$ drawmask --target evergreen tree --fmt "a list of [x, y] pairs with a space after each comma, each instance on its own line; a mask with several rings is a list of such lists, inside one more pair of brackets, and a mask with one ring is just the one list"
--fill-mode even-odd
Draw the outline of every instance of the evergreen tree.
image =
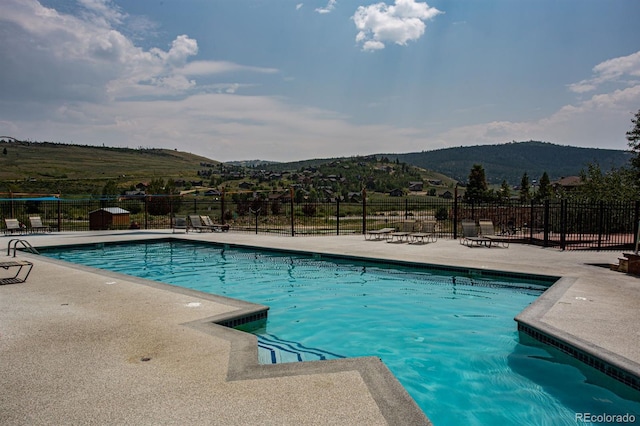
[[485, 201], [489, 195], [485, 172], [484, 168], [479, 164], [474, 164], [470, 172], [466, 191], [464, 197], [465, 201], [471, 201], [478, 202]]
[[511, 195], [511, 190], [506, 180], [503, 180], [499, 192], [499, 198], [503, 200], [507, 200], [510, 199]]
[[540, 179], [539, 184], [539, 188], [535, 198], [539, 201], [546, 200], [552, 197], [553, 193], [553, 189], [551, 185], [549, 177], [546, 171], [545, 171]]
[[522, 177], [520, 187], [520, 201], [523, 202], [530, 201], [531, 199], [531, 191], [529, 179], [528, 174], [525, 172]]

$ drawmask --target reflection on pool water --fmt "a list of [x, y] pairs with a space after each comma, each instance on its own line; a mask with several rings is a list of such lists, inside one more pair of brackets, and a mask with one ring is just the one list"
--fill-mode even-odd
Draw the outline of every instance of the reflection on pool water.
[[261, 360], [265, 362], [364, 356], [380, 356], [435, 425], [576, 424], [577, 413], [633, 414], [640, 420], [640, 394], [622, 386], [617, 394], [592, 383], [593, 376], [599, 384], [609, 379], [592, 372], [586, 379], [583, 367], [545, 347], [521, 344], [513, 318], [545, 290], [549, 283], [533, 279], [529, 281], [463, 272], [433, 270], [370, 262], [330, 259], [273, 252], [263, 252], [186, 242], [165, 241], [139, 244], [120, 244], [45, 250], [42, 255], [270, 306], [269, 317], [263, 327], [253, 331], [259, 336]]

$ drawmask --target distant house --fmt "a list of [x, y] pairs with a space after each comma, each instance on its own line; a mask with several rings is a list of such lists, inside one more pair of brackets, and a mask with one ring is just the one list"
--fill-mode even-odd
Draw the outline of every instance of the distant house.
[[362, 193], [360, 192], [349, 192], [347, 196], [347, 201], [350, 202], [357, 202], [357, 203], [361, 202], [362, 198]]
[[415, 181], [413, 182], [409, 182], [409, 191], [422, 191], [423, 189], [423, 182], [421, 181]]
[[395, 197], [400, 197], [404, 195], [404, 193], [402, 189], [399, 189], [398, 188], [391, 190], [389, 193], [390, 196]]
[[216, 189], [210, 189], [204, 192], [204, 196], [220, 196], [222, 195], [221, 191], [220, 191]]
[[243, 182], [239, 184], [239, 187], [243, 189], [251, 189], [253, 186], [253, 184], [249, 182], [243, 181]]
[[448, 190], [439, 195], [441, 198], [446, 199], [453, 199], [453, 195], [450, 190], [449, 192]]
[[560, 188], [564, 189], [566, 191], [570, 191], [574, 190], [578, 187], [583, 184], [582, 179], [578, 176], [569, 176], [567, 177], [563, 177], [556, 181], [552, 183], [552, 186], [557, 189]]

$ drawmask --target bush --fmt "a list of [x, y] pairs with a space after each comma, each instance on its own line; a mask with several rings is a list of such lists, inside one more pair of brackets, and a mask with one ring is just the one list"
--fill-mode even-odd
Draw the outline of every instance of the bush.
[[302, 207], [302, 211], [305, 216], [314, 216], [316, 213], [316, 206], [312, 204], [304, 204]]
[[443, 220], [447, 220], [449, 217], [449, 213], [447, 208], [442, 206], [441, 206], [437, 208], [435, 215], [436, 220], [443, 221]]

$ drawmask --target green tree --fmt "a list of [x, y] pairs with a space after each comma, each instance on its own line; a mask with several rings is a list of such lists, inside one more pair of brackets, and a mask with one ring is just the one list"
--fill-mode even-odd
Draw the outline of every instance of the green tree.
[[635, 187], [631, 183], [634, 179], [633, 177], [634, 173], [627, 169], [613, 169], [608, 172], [603, 172], [597, 163], [589, 163], [586, 171], [582, 170], [580, 174], [582, 184], [571, 195], [577, 198], [586, 199], [594, 201], [621, 201], [633, 199], [635, 195]]
[[525, 172], [522, 177], [520, 187], [520, 197], [519, 197], [521, 202], [525, 202], [531, 200], [531, 189], [528, 174]]
[[506, 200], [510, 199], [511, 195], [511, 189], [509, 185], [506, 180], [503, 180], [498, 195], [500, 199], [505, 200]]
[[638, 186], [640, 181], [640, 109], [634, 116], [631, 121], [634, 125], [631, 130], [626, 132], [626, 138], [631, 151], [635, 155], [631, 158], [630, 163], [635, 175], [635, 186]]
[[540, 179], [539, 183], [539, 187], [538, 191], [536, 195], [536, 200], [540, 201], [550, 199], [553, 195], [553, 189], [551, 185], [549, 177], [546, 171], [545, 171]]
[[115, 180], [108, 180], [104, 187], [103, 186], [102, 195], [103, 197], [107, 197], [116, 196], [120, 194], [120, 191], [117, 184]]
[[489, 194], [487, 182], [484, 168], [479, 164], [474, 164], [470, 171], [467, 187], [464, 197], [465, 201], [481, 202], [486, 200]]

